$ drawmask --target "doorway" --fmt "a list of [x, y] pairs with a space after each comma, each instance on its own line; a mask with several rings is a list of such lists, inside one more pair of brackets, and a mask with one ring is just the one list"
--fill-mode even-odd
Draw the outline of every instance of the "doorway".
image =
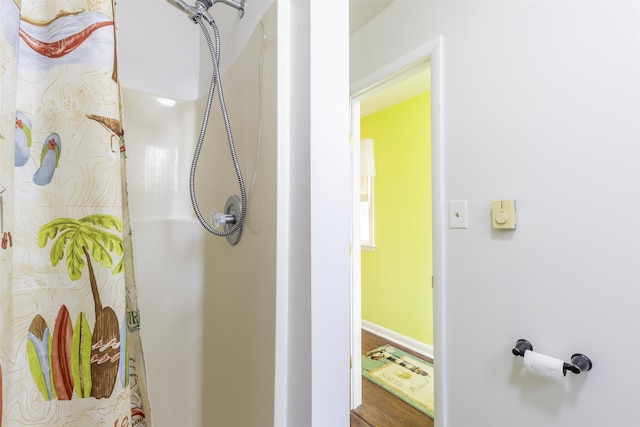
[[[351, 340], [352, 348], [351, 408], [355, 410], [362, 402], [361, 361], [361, 336], [363, 312], [363, 273], [362, 266], [367, 264], [368, 251], [377, 251], [376, 229], [394, 229], [394, 224], [406, 217], [406, 210], [411, 208], [411, 204], [396, 203], [397, 216], [395, 221], [361, 213], [363, 208], [362, 189], [368, 175], [361, 176], [361, 139], [369, 137], [368, 130], [361, 129], [361, 118], [374, 111], [409, 102], [425, 101], [420, 95], [427, 93], [428, 111], [426, 120], [431, 119], [430, 134], [431, 138], [431, 157], [423, 155], [417, 160], [431, 166], [429, 195], [431, 219], [424, 222], [429, 231], [432, 242], [429, 261], [433, 260], [431, 276], [423, 278], [421, 286], [428, 289], [429, 297], [439, 271], [439, 257], [442, 196], [440, 189], [440, 108], [438, 39], [372, 75], [352, 87], [352, 248], [351, 262], [352, 280]], [[389, 327], [368, 321], [364, 322], [364, 328], [395, 342], [399, 340], [402, 345], [433, 357], [434, 349], [437, 355], [438, 330], [437, 295], [432, 299], [424, 298], [425, 312], [430, 311], [430, 304], [435, 310], [430, 329], [427, 321], [423, 326], [431, 331], [407, 332], [406, 326]], [[373, 227], [373, 237], [361, 253], [360, 229], [367, 230], [361, 222], [386, 220]], [[408, 197], [414, 197], [413, 191], [406, 187], [396, 191]], [[419, 316], [407, 322], [423, 323]], [[407, 291], [407, 298], [414, 298], [411, 291]], [[377, 178], [370, 179], [375, 189]], [[403, 292], [392, 288], [391, 292]], [[416, 238], [409, 234], [406, 239]], [[385, 151], [374, 149], [375, 153]], [[425, 197], [425, 193], [416, 197]], [[396, 286], [390, 282], [391, 288]], [[428, 138], [424, 143], [429, 144]], [[375, 197], [371, 202], [376, 203]]]

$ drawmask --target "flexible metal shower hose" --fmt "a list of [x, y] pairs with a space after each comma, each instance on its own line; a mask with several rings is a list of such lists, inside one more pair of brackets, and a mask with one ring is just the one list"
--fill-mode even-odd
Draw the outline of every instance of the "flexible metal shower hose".
[[[209, 22], [214, 31], [216, 45], [214, 46], [209, 33], [201, 17], [197, 17], [197, 21], [201, 28], [207, 42], [213, 64], [213, 71], [202, 126], [194, 154], [189, 179], [189, 186], [191, 202], [195, 213], [199, 221], [204, 228], [211, 233], [217, 236], [229, 236], [233, 234], [241, 228], [245, 219], [247, 207], [247, 200], [246, 191], [234, 144], [229, 120], [220, 80], [219, 64], [220, 56], [220, 39], [217, 26], [213, 20]], [[195, 176], [198, 162], [209, 118], [213, 96], [217, 85], [218, 89], [218, 97], [222, 113], [231, 155], [239, 185], [241, 194], [241, 212], [239, 218], [236, 218], [236, 223], [226, 231], [218, 231], [207, 223], [200, 211], [197, 201], [195, 191]]]

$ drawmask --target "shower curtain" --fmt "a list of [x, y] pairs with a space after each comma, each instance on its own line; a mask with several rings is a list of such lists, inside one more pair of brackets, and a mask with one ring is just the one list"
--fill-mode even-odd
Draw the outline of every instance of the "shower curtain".
[[0, 0], [0, 394], [0, 426], [97, 426], [122, 427], [151, 425], [142, 349], [139, 334], [140, 328], [125, 181], [125, 151], [117, 62], [115, 8], [114, 0]]

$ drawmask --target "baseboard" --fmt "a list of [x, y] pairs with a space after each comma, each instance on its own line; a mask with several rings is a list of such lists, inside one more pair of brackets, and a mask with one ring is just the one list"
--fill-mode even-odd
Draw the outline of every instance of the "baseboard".
[[362, 319], [361, 324], [362, 328], [372, 333], [418, 353], [428, 358], [433, 360], [433, 347], [409, 337], [406, 336], [372, 323]]

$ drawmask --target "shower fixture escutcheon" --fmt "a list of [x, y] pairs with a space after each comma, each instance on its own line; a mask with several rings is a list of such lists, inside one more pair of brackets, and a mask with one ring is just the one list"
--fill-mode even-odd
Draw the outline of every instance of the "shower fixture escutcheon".
[[242, 210], [242, 202], [240, 197], [236, 195], [232, 195], [228, 199], [225, 205], [224, 212], [222, 213], [214, 209], [212, 211], [212, 221], [214, 228], [223, 227], [225, 233], [228, 233], [225, 237], [231, 245], [236, 245], [240, 239], [242, 231], [242, 225], [239, 226], [235, 232], [229, 234], [229, 232], [237, 222], [238, 218], [240, 218]]

